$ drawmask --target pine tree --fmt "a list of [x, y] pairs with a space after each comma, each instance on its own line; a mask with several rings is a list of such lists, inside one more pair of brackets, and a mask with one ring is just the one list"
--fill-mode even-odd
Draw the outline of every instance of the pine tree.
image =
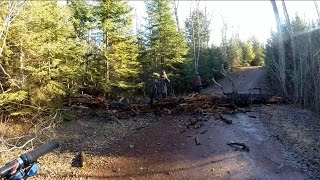
[[18, 86], [14, 88], [10, 87], [6, 91], [11, 93], [22, 92], [27, 92], [24, 101], [40, 107], [53, 106], [60, 103], [55, 101], [67, 93], [67, 84], [73, 81], [73, 79], [77, 74], [77, 70], [79, 66], [78, 60], [83, 51], [81, 44], [77, 43], [74, 38], [73, 28], [70, 22], [71, 13], [67, 10], [58, 5], [58, 3], [53, 1], [29, 1], [24, 8], [16, 18], [8, 34], [9, 38], [5, 45], [4, 56], [8, 71], [12, 76]]
[[147, 35], [148, 43], [147, 41], [148, 60], [147, 60], [150, 65], [151, 71], [156, 72], [163, 70], [169, 71], [169, 74], [174, 74], [176, 75], [180, 73], [180, 68], [185, 61], [184, 57], [187, 51], [186, 44], [182, 34], [178, 31], [175, 23], [171, 15], [170, 8], [170, 4], [169, 0], [153, 0], [147, 2], [146, 6], [147, 6], [148, 21], [147, 28]]
[[229, 66], [230, 68], [234, 68], [240, 65], [240, 64], [242, 60], [242, 55], [241, 42], [238, 36], [233, 36], [229, 41], [227, 49], [227, 58], [229, 62]]
[[88, 36], [89, 30], [93, 28], [95, 24], [95, 19], [94, 14], [95, 14], [94, 10], [94, 6], [90, 4], [85, 0], [71, 0], [73, 1], [68, 1], [68, 6], [73, 14], [72, 19], [73, 24], [75, 32], [78, 38], [80, 38], [82, 40], [88, 40]]
[[131, 9], [128, 4], [122, 1], [114, 0], [100, 0], [98, 7], [98, 12], [97, 12], [102, 30], [103, 30], [104, 37], [103, 60], [104, 58], [103, 67], [103, 74], [102, 85], [105, 90], [109, 93], [113, 90], [132, 90], [140, 86], [134, 79], [138, 77], [139, 73], [139, 64], [137, 60], [138, 52], [137, 42], [131, 31], [132, 22]]
[[264, 65], [265, 54], [265, 50], [262, 44], [254, 37], [249, 40], [252, 42], [252, 47], [254, 55], [254, 57], [251, 63], [249, 64], [253, 66]]
[[293, 33], [297, 34], [300, 33], [305, 32], [308, 28], [307, 24], [302, 18], [297, 15], [299, 14], [296, 14], [294, 20], [293, 19], [291, 24], [293, 32]]
[[242, 63], [241, 61], [242, 66], [249, 66], [255, 57], [254, 51], [253, 49], [253, 45], [251, 41], [249, 40], [246, 41], [241, 43], [242, 53]]

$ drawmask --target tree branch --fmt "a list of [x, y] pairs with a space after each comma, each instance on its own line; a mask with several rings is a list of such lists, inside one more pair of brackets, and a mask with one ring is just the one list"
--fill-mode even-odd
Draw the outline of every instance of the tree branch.
[[223, 88], [219, 83], [218, 84], [212, 76], [212, 78], [212, 79], [214, 83], [215, 84], [220, 87], [223, 93], [224, 95], [225, 93]]
[[[30, 143], [33, 143], [31, 142], [37, 138], [38, 137], [32, 137], [34, 138], [30, 139], [25, 143], [21, 146], [14, 146], [9, 149], [5, 150], [1, 150], [0, 153], [5, 152], [11, 151], [17, 149], [22, 149], [23, 148]], [[3, 139], [2, 142], [5, 142]]]
[[237, 93], [237, 90], [235, 89], [235, 85], [232, 79], [228, 76], [226, 70], [225, 72], [224, 67], [222, 63], [222, 69], [220, 70], [221, 74], [225, 77], [231, 82], [232, 86], [232, 93]]

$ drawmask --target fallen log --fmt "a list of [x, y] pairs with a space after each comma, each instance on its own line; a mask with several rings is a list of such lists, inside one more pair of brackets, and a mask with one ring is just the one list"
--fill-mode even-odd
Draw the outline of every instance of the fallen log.
[[68, 96], [64, 99], [64, 106], [83, 106], [91, 108], [105, 108], [107, 105], [107, 101], [103, 98], [99, 97], [95, 97], [85, 94], [76, 94], [78, 95]]
[[213, 96], [212, 99], [213, 103], [217, 103], [221, 105], [221, 103], [227, 105], [228, 107], [231, 103], [232, 104], [239, 107], [245, 107], [254, 104], [272, 104], [276, 103], [278, 104], [282, 103], [286, 103], [286, 100], [284, 98], [268, 94], [248, 94], [230, 93], [225, 93], [223, 97], [223, 95], [219, 96]]
[[286, 101], [284, 98], [275, 96], [268, 94], [238, 94], [236, 95], [231, 97], [235, 104], [236, 105], [240, 107], [244, 107], [253, 104], [271, 104], [278, 103], [278, 104], [282, 103], [286, 103]]
[[253, 104], [261, 104], [286, 103], [284, 98], [267, 94], [248, 94], [228, 93], [223, 94], [195, 94], [178, 98], [174, 97], [170, 97], [157, 100], [156, 99], [152, 105], [146, 102], [143, 104], [133, 104], [125, 103], [117, 101], [109, 101], [109, 102], [102, 98], [93, 97], [89, 96], [78, 96], [68, 97], [65, 101], [65, 106], [79, 105], [90, 108], [94, 109], [98, 108], [108, 110], [105, 112], [112, 112], [114, 116], [121, 117], [127, 117], [134, 116], [147, 113], [154, 113], [162, 115], [167, 114], [171, 114], [178, 111], [193, 111], [200, 109], [202, 113], [204, 111], [210, 113], [224, 112], [228, 110], [232, 110], [241, 109], [240, 107], [247, 107]]
[[239, 148], [237, 146], [243, 147], [242, 148], [242, 150], [249, 152], [250, 150], [248, 146], [243, 143], [233, 142], [229, 142], [231, 143], [227, 143], [227, 145], [232, 146], [236, 148]]

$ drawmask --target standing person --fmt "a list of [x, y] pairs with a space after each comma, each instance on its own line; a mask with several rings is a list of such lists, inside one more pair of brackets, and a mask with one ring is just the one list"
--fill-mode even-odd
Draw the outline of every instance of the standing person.
[[158, 89], [158, 80], [159, 78], [158, 77], [154, 79], [153, 82], [151, 94], [150, 99], [150, 104], [153, 105], [154, 99], [157, 99]]
[[196, 72], [196, 74], [194, 78], [194, 92], [199, 93], [201, 93], [202, 86], [201, 77], [199, 73], [200, 72]]
[[165, 71], [163, 70], [160, 74], [160, 76], [158, 82], [158, 87], [160, 98], [166, 98], [168, 94], [167, 82], [168, 83], [170, 83], [170, 81], [167, 76]]
[[154, 101], [154, 99], [166, 98], [168, 93], [167, 92], [167, 83], [170, 83], [170, 81], [167, 76], [165, 72], [166, 71], [162, 71], [158, 77], [154, 79], [153, 85], [152, 88], [153, 88], [152, 91], [150, 99], [151, 99], [150, 104], [152, 105]]

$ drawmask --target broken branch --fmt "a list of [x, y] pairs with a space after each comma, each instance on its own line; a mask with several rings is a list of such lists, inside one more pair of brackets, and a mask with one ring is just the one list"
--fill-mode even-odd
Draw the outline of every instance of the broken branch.
[[237, 146], [241, 146], [242, 148], [242, 150], [249, 152], [250, 150], [248, 146], [243, 143], [233, 142], [232, 141], [229, 143], [227, 143], [227, 145], [235, 147]]

